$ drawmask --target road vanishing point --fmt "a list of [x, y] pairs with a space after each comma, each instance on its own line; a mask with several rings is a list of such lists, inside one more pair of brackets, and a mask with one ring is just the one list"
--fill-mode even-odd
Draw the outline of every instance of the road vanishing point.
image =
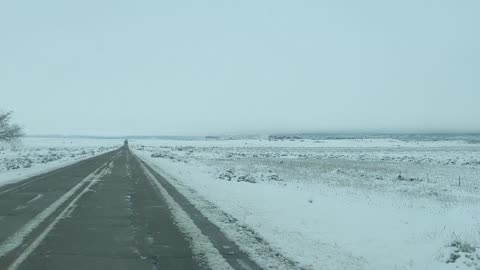
[[116, 150], [81, 161], [77, 163], [0, 188], [0, 270], [50, 270], [143, 269], [147, 270], [176, 269], [219, 269], [256, 270], [261, 268], [254, 262], [203, 215], [180, 193], [169, 182], [133, 153], [126, 145]]

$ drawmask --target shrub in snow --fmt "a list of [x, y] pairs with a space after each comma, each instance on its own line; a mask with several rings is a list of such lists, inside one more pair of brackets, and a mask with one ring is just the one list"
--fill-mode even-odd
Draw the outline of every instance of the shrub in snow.
[[414, 181], [421, 182], [422, 180], [423, 179], [417, 178], [411, 178], [411, 177], [409, 178], [402, 176], [401, 173], [397, 176], [397, 180], [404, 181], [408, 181], [412, 182]]
[[455, 248], [455, 252], [473, 253], [476, 251], [476, 247], [469, 243], [464, 241], [456, 240], [452, 242], [450, 246]]
[[229, 181], [244, 182], [255, 183], [259, 182], [272, 181], [282, 181], [282, 180], [279, 175], [270, 170], [266, 173], [251, 173], [239, 172], [232, 168], [233, 169], [228, 169], [224, 171], [222, 171], [217, 175], [217, 179]]
[[45, 164], [56, 161], [67, 160], [81, 156], [86, 156], [97, 152], [104, 152], [110, 149], [109, 148], [101, 147], [96, 149], [87, 150], [80, 148], [75, 149], [67, 148], [48, 148], [48, 150], [44, 148], [26, 148], [28, 149], [7, 150], [0, 152], [0, 172], [5, 171], [14, 170], [33, 167], [37, 164]]
[[225, 171], [220, 173], [217, 177], [218, 179], [223, 180], [230, 181], [243, 182], [256, 183], [256, 181], [254, 177], [252, 175], [248, 174], [237, 173], [234, 169], [229, 169]]
[[170, 159], [174, 160], [176, 158], [168, 153], [164, 152], [156, 152], [151, 154], [151, 157], [156, 158], [163, 158]]
[[217, 178], [222, 180], [231, 181], [234, 176], [234, 171], [233, 169], [229, 169], [224, 172], [220, 173], [217, 177]]
[[466, 242], [468, 241], [456, 239], [449, 244], [447, 248], [448, 250], [447, 254], [445, 258], [445, 263], [450, 264], [456, 264], [456, 268], [458, 268], [462, 265], [469, 267], [476, 270], [480, 268], [480, 255], [479, 248], [472, 243]]

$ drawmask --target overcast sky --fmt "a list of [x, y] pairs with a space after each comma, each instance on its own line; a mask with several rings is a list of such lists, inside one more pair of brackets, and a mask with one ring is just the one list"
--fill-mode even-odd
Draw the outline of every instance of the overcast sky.
[[15, 121], [23, 125], [29, 134], [89, 134], [100, 135], [140, 134], [193, 135], [270, 132], [349, 131], [394, 131], [417, 132], [440, 131], [480, 131], [480, 1], [405, 0], [297, 1], [222, 0], [214, 1], [146, 1], [94, 0], [71, 1], [0, 1], [0, 109], [15, 111]]

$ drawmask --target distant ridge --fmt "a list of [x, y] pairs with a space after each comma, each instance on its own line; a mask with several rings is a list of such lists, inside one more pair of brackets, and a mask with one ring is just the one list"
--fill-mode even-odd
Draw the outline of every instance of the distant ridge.
[[480, 143], [480, 133], [430, 133], [420, 134], [422, 133], [414, 134], [393, 134], [357, 133], [307, 133], [303, 134], [274, 134], [269, 136], [269, 140], [282, 139], [298, 139], [321, 140], [334, 140], [357, 139], [394, 139], [404, 141], [464, 141], [470, 143]]
[[105, 136], [83, 135], [64, 135], [48, 134], [46, 135], [28, 135], [25, 137], [34, 138], [73, 138], [96, 139], [147, 139], [170, 140], [201, 140], [205, 138], [206, 137], [198, 136], [160, 136], [162, 135], [156, 136], [157, 135], [151, 136], [117, 136], [119, 135], [111, 136]]
[[428, 133], [408, 134], [368, 133], [275, 133], [277, 134], [263, 135], [221, 135], [215, 136], [211, 135], [207, 136], [171, 136], [153, 135], [149, 136], [145, 135], [133, 136], [105, 136], [83, 135], [58, 135], [54, 134], [48, 135], [29, 135], [26, 137], [35, 138], [73, 138], [96, 139], [113, 139], [164, 140], [237, 140], [248, 139], [271, 140], [335, 140], [358, 139], [394, 139], [404, 141], [464, 141], [468, 143], [480, 143], [480, 133]]

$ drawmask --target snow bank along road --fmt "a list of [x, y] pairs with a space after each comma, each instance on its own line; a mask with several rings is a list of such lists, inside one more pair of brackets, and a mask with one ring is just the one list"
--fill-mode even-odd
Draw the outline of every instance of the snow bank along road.
[[189, 203], [172, 185], [131, 152], [128, 148], [124, 147], [60, 169], [0, 188], [0, 269], [10, 270], [19, 269], [93, 269], [243, 269], [248, 270], [261, 268], [251, 260], [215, 226]]

